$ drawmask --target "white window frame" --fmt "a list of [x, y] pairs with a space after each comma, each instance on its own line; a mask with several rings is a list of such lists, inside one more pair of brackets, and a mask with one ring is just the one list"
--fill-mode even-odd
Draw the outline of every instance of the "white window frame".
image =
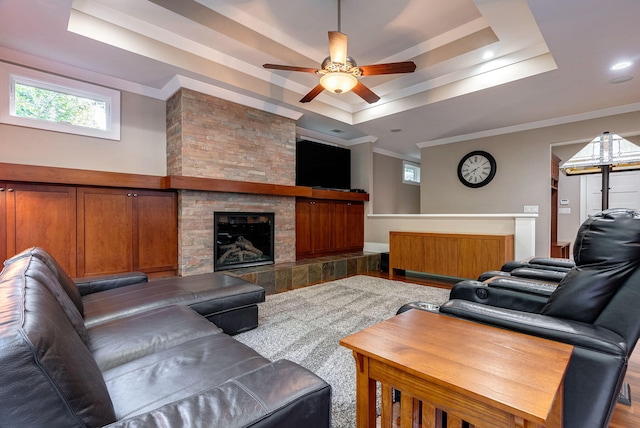
[[[7, 124], [106, 139], [115, 140], [120, 140], [120, 120], [121, 100], [119, 91], [99, 86], [14, 65], [0, 62], [0, 122]], [[74, 125], [67, 123], [48, 121], [32, 118], [21, 117], [15, 115], [15, 93], [14, 89], [16, 83], [30, 86], [34, 86], [79, 97], [93, 99], [104, 102], [106, 106], [106, 130]]]
[[[413, 162], [411, 162], [403, 160], [402, 177], [402, 181], [404, 184], [419, 185], [420, 185], [421, 174], [420, 171], [421, 168], [420, 165]], [[417, 180], [406, 180], [405, 177], [405, 170], [406, 168], [410, 168], [414, 170], [416, 177], [417, 175]]]

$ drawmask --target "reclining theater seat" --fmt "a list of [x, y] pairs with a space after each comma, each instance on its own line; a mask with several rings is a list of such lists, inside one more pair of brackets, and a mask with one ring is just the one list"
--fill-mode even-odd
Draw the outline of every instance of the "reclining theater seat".
[[493, 288], [476, 281], [463, 281], [453, 287], [449, 300], [438, 309], [441, 313], [575, 345], [574, 350], [565, 378], [564, 403], [564, 427], [606, 427], [614, 409], [630, 356], [640, 335], [640, 212], [626, 209], [611, 209], [593, 216], [580, 227], [574, 246], [575, 265], [549, 296], [510, 289]]
[[306, 369], [286, 360], [271, 362], [231, 337], [186, 306], [168, 306], [111, 320], [87, 329], [74, 300], [66, 292], [74, 292], [60, 283], [55, 266], [34, 254], [22, 255], [8, 262], [0, 274], [0, 385], [0, 427], [14, 427], [155, 426], [188, 427], [213, 426], [236, 427], [330, 427], [330, 386]]

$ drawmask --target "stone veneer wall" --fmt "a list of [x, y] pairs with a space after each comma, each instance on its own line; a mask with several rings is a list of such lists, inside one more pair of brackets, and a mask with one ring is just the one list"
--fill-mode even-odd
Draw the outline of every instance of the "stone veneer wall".
[[[295, 185], [295, 122], [290, 119], [216, 98], [187, 89], [180, 89], [167, 102], [167, 171], [169, 175], [199, 177], [284, 185]], [[213, 272], [213, 211], [275, 212], [275, 262], [279, 263], [295, 261], [295, 198], [276, 196], [215, 192], [181, 191], [179, 195], [179, 259], [178, 274], [184, 276]]]

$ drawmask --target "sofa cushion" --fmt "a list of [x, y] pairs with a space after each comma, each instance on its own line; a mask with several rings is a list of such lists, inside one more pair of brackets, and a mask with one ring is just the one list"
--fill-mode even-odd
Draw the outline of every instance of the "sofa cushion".
[[118, 419], [147, 412], [180, 399], [204, 392], [221, 384], [230, 379], [269, 364], [269, 360], [261, 356], [254, 350], [223, 333], [222, 333], [193, 340], [168, 349], [153, 353], [103, 372], [104, 378]]
[[73, 303], [82, 317], [84, 315], [84, 311], [81, 297], [78, 288], [74, 282], [62, 268], [56, 260], [48, 253], [43, 249], [39, 247], [33, 247], [25, 250], [4, 262], [5, 266], [14, 262], [14, 261], [26, 256], [35, 256], [46, 264]]
[[168, 426], [179, 427], [189, 427], [202, 426], [202, 421], [208, 421], [208, 426], [229, 428], [264, 427], [292, 428], [307, 427], [331, 427], [331, 388], [328, 384], [308, 370], [292, 362], [285, 360], [279, 360], [228, 380], [220, 385], [196, 395], [192, 395], [142, 414], [138, 413], [113, 424], [110, 428], [130, 427], [163, 428]]
[[0, 412], [0, 426], [39, 426], [44, 419], [49, 427], [100, 426], [116, 421], [113, 406], [102, 376], [90, 352], [48, 287], [40, 283], [53, 277], [40, 260], [27, 256], [8, 264], [0, 275], [0, 347], [2, 351], [0, 355], [0, 400], [3, 409], [12, 409]]
[[158, 308], [175, 304], [184, 305], [189, 305], [200, 314], [207, 316], [213, 313], [232, 308], [263, 302], [265, 298], [265, 291], [263, 287], [235, 277], [217, 273], [211, 273], [186, 277], [173, 277], [154, 280], [147, 283], [136, 284], [116, 289], [104, 291], [88, 295], [83, 298], [85, 313], [85, 326], [91, 327], [107, 321]]
[[219, 334], [222, 330], [186, 306], [169, 306], [164, 308], [153, 310], [110, 321], [89, 329], [90, 348], [99, 368], [104, 371], [133, 360], [158, 351], [170, 348], [197, 338]]

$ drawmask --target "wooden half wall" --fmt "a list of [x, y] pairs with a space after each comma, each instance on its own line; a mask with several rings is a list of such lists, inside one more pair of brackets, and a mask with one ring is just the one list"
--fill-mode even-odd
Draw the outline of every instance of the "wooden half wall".
[[393, 214], [368, 214], [365, 219], [365, 251], [380, 252], [389, 252], [389, 232], [394, 231], [463, 234], [514, 234], [514, 259], [518, 260], [527, 258], [535, 255], [535, 231], [537, 214], [421, 214], [415, 215]]

